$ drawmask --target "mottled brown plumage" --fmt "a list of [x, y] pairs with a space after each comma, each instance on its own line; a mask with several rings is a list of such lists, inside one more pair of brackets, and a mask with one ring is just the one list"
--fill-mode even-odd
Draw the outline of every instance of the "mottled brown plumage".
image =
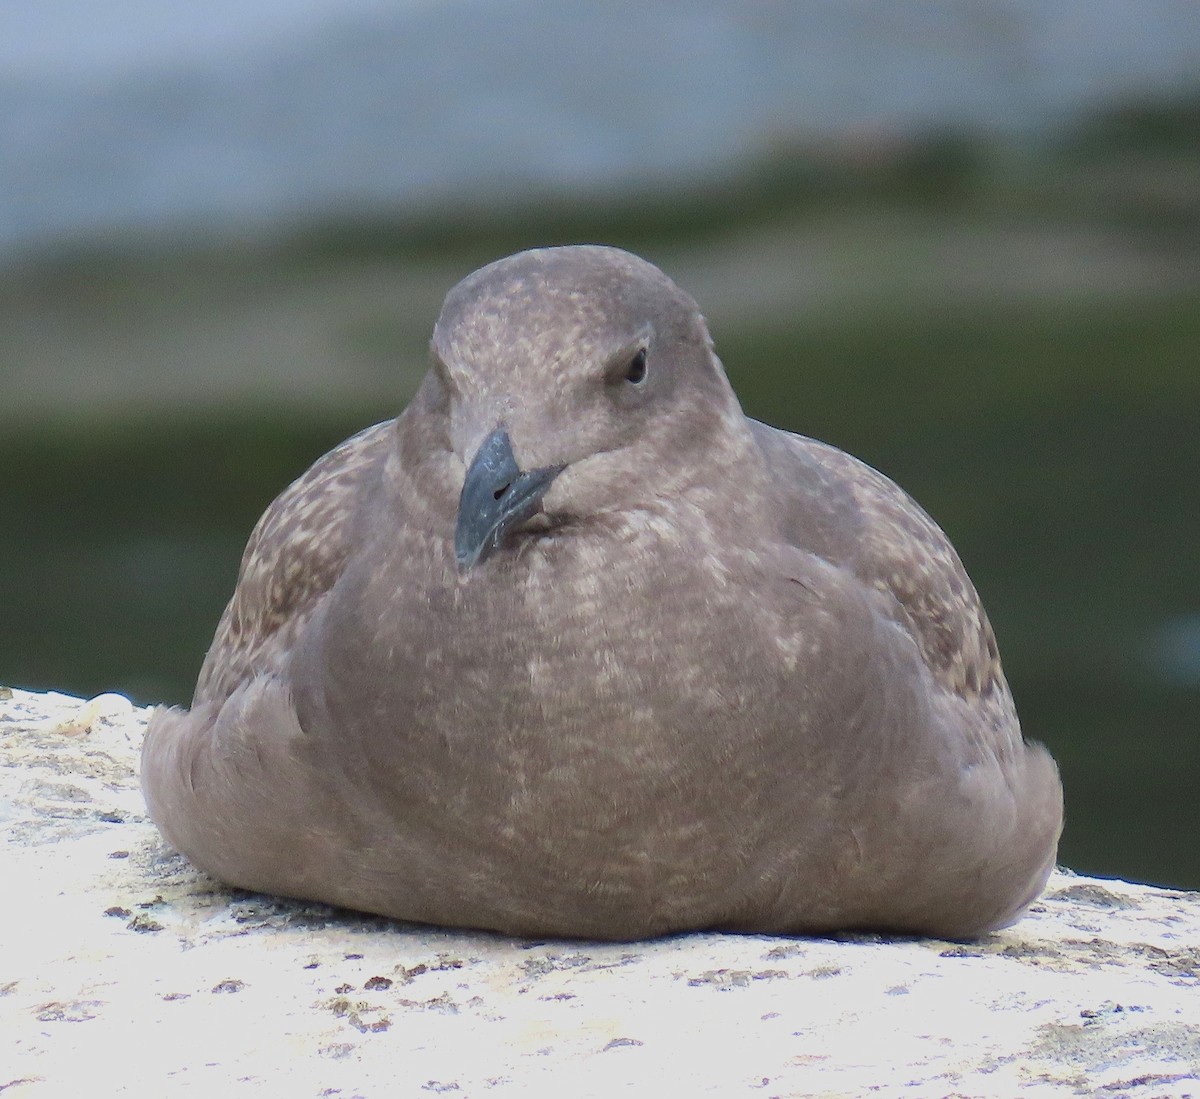
[[1023, 742], [990, 625], [959, 559], [935, 523], [892, 482], [839, 450], [744, 418], [694, 302], [653, 266], [616, 249], [581, 247], [525, 252], [475, 272], [450, 293], [434, 333], [432, 370], [402, 416], [364, 431], [326, 456], [278, 498], [255, 528], [189, 711], [158, 710], [143, 750], [143, 784], [152, 815], [168, 840], [211, 874], [242, 887], [322, 900], [408, 919], [529, 934], [632, 938], [700, 927], [798, 933], [856, 927], [966, 937], [1012, 922], [1039, 892], [1053, 863], [1063, 811], [1057, 769], [1044, 749]]

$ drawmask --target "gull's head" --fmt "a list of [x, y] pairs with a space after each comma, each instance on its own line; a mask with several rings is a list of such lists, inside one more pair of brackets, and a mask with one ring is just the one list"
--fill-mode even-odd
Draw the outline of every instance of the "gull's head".
[[539, 513], [558, 523], [631, 507], [681, 491], [718, 450], [721, 433], [741, 421], [741, 412], [713, 350], [707, 327], [694, 300], [651, 264], [618, 248], [575, 246], [527, 251], [486, 266], [460, 282], [447, 297], [433, 334], [427, 396], [449, 416], [448, 440], [465, 469], [458, 514], [455, 551], [460, 567], [467, 570], [485, 560]]

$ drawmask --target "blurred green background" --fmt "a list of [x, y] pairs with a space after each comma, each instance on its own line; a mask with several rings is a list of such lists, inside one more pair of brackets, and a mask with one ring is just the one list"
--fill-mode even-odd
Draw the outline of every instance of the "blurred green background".
[[1103, 97], [1022, 133], [935, 122], [818, 139], [782, 137], [706, 172], [664, 174], [623, 184], [424, 195], [419, 202], [334, 205], [260, 226], [194, 224], [69, 233], [11, 247], [0, 270], [0, 353], [8, 404], [0, 430], [0, 683], [89, 694], [118, 689], [140, 702], [185, 702], [232, 582], [247, 534], [265, 505], [315, 458], [358, 427], [396, 414], [421, 378], [429, 332], [445, 290], [478, 265], [526, 246], [588, 241], [626, 246], [659, 264], [702, 303], [727, 370], [749, 414], [849, 449], [905, 486], [951, 535], [991, 614], [1027, 735], [1048, 744], [1062, 767], [1068, 806], [1061, 860], [1077, 870], [1200, 888], [1200, 91], [1187, 86]]

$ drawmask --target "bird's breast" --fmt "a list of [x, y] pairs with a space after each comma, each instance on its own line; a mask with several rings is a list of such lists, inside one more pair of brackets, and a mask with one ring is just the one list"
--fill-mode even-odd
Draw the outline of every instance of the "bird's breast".
[[[659, 529], [605, 530], [593, 537], [565, 532], [523, 541], [462, 574], [431, 557], [416, 584], [411, 553], [403, 564], [404, 584], [384, 570], [362, 578], [325, 625], [326, 657], [316, 661], [331, 678], [325, 693], [330, 725], [369, 744], [374, 765], [388, 769], [421, 797], [490, 799], [499, 815], [570, 813], [580, 829], [609, 826], [659, 803], [682, 805], [712, 796], [714, 772], [728, 778], [727, 793], [760, 782], [768, 741], [781, 722], [777, 698], [787, 672], [781, 658], [762, 657], [762, 600], [749, 597], [726, 563], [719, 567]], [[686, 818], [671, 827], [686, 830]]]

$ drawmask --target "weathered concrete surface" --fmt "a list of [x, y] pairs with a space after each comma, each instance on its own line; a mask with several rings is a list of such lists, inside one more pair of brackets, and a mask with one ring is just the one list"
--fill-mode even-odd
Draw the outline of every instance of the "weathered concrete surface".
[[544, 943], [410, 926], [306, 904], [228, 891], [166, 851], [145, 815], [135, 765], [147, 713], [112, 695], [92, 701], [14, 691], [0, 700], [0, 1093], [12, 1097], [230, 1095], [276, 1096], [539, 1095], [969, 1096], [1064, 1095], [1200, 1098], [1200, 895], [1056, 874], [1043, 901], [1017, 926], [970, 945], [857, 936], [818, 940], [700, 934], [641, 944]]

